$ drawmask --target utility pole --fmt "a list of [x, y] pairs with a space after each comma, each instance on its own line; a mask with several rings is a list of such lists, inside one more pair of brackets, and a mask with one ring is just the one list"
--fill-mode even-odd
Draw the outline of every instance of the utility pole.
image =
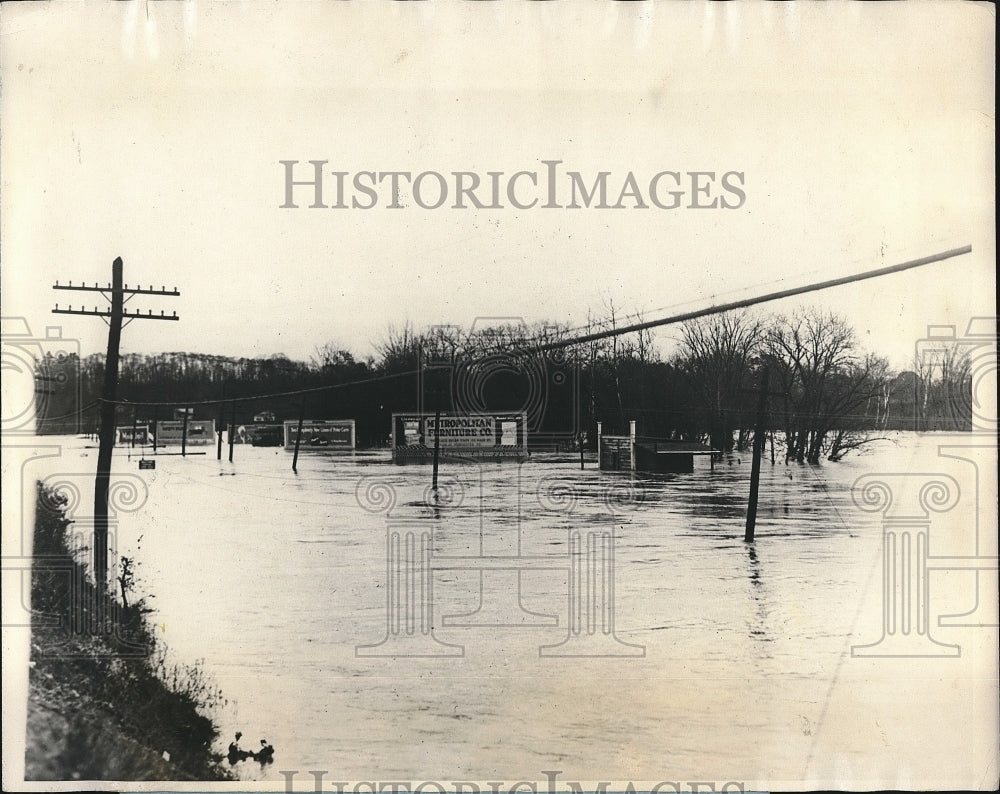
[[137, 425], [137, 413], [135, 408], [133, 406], [132, 415], [132, 432], [130, 444], [130, 448], [129, 457], [131, 457], [131, 450], [134, 449], [136, 441]]
[[436, 496], [438, 488], [438, 476], [439, 468], [440, 446], [441, 428], [440, 424], [441, 412], [438, 408], [435, 413], [435, 435], [433, 453], [432, 489]]
[[769, 371], [766, 363], [762, 369], [759, 389], [756, 422], [754, 436], [750, 490], [745, 531], [745, 542], [752, 542], [754, 537], [758, 498], [761, 458], [764, 447], [767, 421], [766, 412], [769, 381]]
[[228, 435], [228, 460], [231, 464], [233, 461], [233, 454], [236, 426], [236, 402], [234, 399], [231, 403], [230, 421]]
[[219, 413], [217, 431], [217, 460], [221, 461], [222, 455], [222, 442], [224, 418], [224, 403], [220, 402], [219, 409]]
[[305, 400], [303, 400], [300, 407], [295, 440], [293, 460], [292, 467], [293, 473], [297, 473], [297, 463], [299, 455], [299, 451], [305, 412]]
[[56, 283], [52, 289], [101, 293], [111, 306], [100, 310], [96, 306], [91, 310], [84, 307], [61, 309], [58, 303], [52, 313], [99, 316], [109, 325], [109, 331], [100, 416], [99, 439], [99, 450], [95, 483], [94, 512], [94, 571], [98, 601], [97, 607], [98, 625], [103, 624], [107, 595], [108, 555], [108, 499], [112, 454], [114, 448], [120, 341], [122, 328], [135, 319], [178, 320], [177, 315], [167, 316], [162, 311], [158, 317], [150, 311], [144, 315], [135, 310], [130, 314], [124, 304], [135, 295], [180, 296], [176, 288], [172, 290], [136, 287], [130, 288], [123, 281], [123, 260], [119, 257], [112, 263], [112, 282], [103, 288], [95, 282], [93, 286]]

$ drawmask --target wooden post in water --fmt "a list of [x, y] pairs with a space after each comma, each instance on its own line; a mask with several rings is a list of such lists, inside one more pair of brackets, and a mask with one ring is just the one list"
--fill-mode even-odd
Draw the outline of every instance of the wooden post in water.
[[435, 436], [433, 458], [432, 489], [436, 492], [438, 488], [439, 456], [441, 431], [440, 424], [440, 419], [441, 413], [438, 409], [435, 413]]
[[580, 455], [580, 469], [584, 470], [585, 466], [584, 457], [584, 435], [582, 432], [579, 437]]
[[602, 468], [603, 461], [602, 456], [602, 422], [598, 421], [596, 424], [597, 438], [597, 454], [598, 470]]
[[228, 459], [231, 464], [233, 461], [234, 438], [236, 429], [236, 401], [234, 400], [231, 404], [231, 410], [228, 443]]
[[636, 440], [637, 436], [636, 431], [636, 420], [630, 420], [629, 423], [630, 467], [630, 471], [635, 472], [636, 468]]
[[224, 403], [220, 403], [217, 432], [217, 460], [221, 461], [222, 455], [222, 440], [224, 421]]
[[300, 411], [298, 419], [292, 466], [293, 472], [297, 473], [297, 463], [299, 452], [301, 438], [304, 419], [305, 405], [304, 400], [300, 407]]
[[131, 454], [131, 449], [134, 449], [135, 445], [136, 436], [137, 430], [137, 415], [136, 410], [137, 409], [133, 408], [132, 415], [132, 436], [131, 440], [129, 458]]
[[761, 457], [765, 440], [766, 428], [766, 404], [769, 380], [768, 369], [766, 363], [762, 368], [759, 389], [756, 423], [754, 438], [750, 490], [746, 522], [744, 542], [752, 542], [754, 537], [758, 498]]
[[157, 451], [158, 439], [158, 406], [154, 406], [152, 429], [153, 439], [153, 451], [155, 456]]
[[188, 422], [188, 410], [186, 406], [183, 409], [184, 412], [182, 430], [182, 457], [186, 455], [186, 441]]

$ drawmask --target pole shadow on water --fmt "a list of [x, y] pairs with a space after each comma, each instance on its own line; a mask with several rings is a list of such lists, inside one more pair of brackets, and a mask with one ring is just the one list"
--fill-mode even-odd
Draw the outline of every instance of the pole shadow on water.
[[756, 607], [755, 617], [749, 624], [749, 635], [756, 641], [770, 642], [772, 638], [768, 636], [768, 612], [766, 600], [766, 592], [761, 575], [761, 568], [755, 545], [751, 542], [746, 544], [749, 562], [749, 580], [751, 585], [750, 596]]

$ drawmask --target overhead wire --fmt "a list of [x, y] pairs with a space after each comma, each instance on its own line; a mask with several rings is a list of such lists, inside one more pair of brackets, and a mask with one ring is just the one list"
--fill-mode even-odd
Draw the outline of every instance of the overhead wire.
[[[526, 356], [623, 335], [773, 301], [788, 297], [901, 272], [969, 253], [973, 250], [971, 244], [885, 267], [716, 305], [652, 320], [556, 340], [546, 340], [539, 336], [517, 340], [520, 349], [512, 351], [514, 355]], [[194, 401], [175, 400], [169, 401], [144, 401], [114, 400], [114, 404], [151, 407], [184, 405], [188, 406], [221, 404], [293, 397], [324, 392], [420, 374], [421, 369], [397, 373], [392, 373], [335, 384], [257, 395], [250, 395]], [[108, 402], [103, 398], [97, 398], [101, 402]]]

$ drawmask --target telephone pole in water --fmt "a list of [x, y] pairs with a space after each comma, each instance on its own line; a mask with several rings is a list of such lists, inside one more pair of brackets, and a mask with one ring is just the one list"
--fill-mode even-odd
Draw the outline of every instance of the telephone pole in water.
[[754, 542], [758, 499], [761, 457], [763, 453], [767, 424], [767, 402], [769, 383], [769, 369], [765, 363], [761, 370], [756, 419], [754, 435], [749, 500], [745, 528], [745, 542]]
[[123, 260], [119, 257], [112, 263], [112, 282], [106, 286], [83, 284], [75, 287], [71, 281], [68, 285], [55, 284], [53, 289], [86, 292], [100, 292], [110, 303], [110, 307], [88, 309], [82, 305], [76, 310], [72, 305], [61, 309], [58, 303], [52, 313], [96, 316], [100, 317], [109, 325], [109, 331], [100, 416], [99, 451], [95, 484], [94, 513], [94, 573], [98, 599], [97, 610], [99, 621], [103, 622], [107, 596], [108, 558], [108, 501], [112, 458], [116, 429], [115, 425], [120, 341], [122, 328], [135, 319], [163, 320], [178, 321], [176, 311], [169, 317], [162, 312], [155, 316], [150, 309], [146, 315], [135, 310], [130, 314], [124, 304], [135, 295], [180, 296], [176, 288], [172, 290], [136, 287], [130, 288], [123, 281]]

